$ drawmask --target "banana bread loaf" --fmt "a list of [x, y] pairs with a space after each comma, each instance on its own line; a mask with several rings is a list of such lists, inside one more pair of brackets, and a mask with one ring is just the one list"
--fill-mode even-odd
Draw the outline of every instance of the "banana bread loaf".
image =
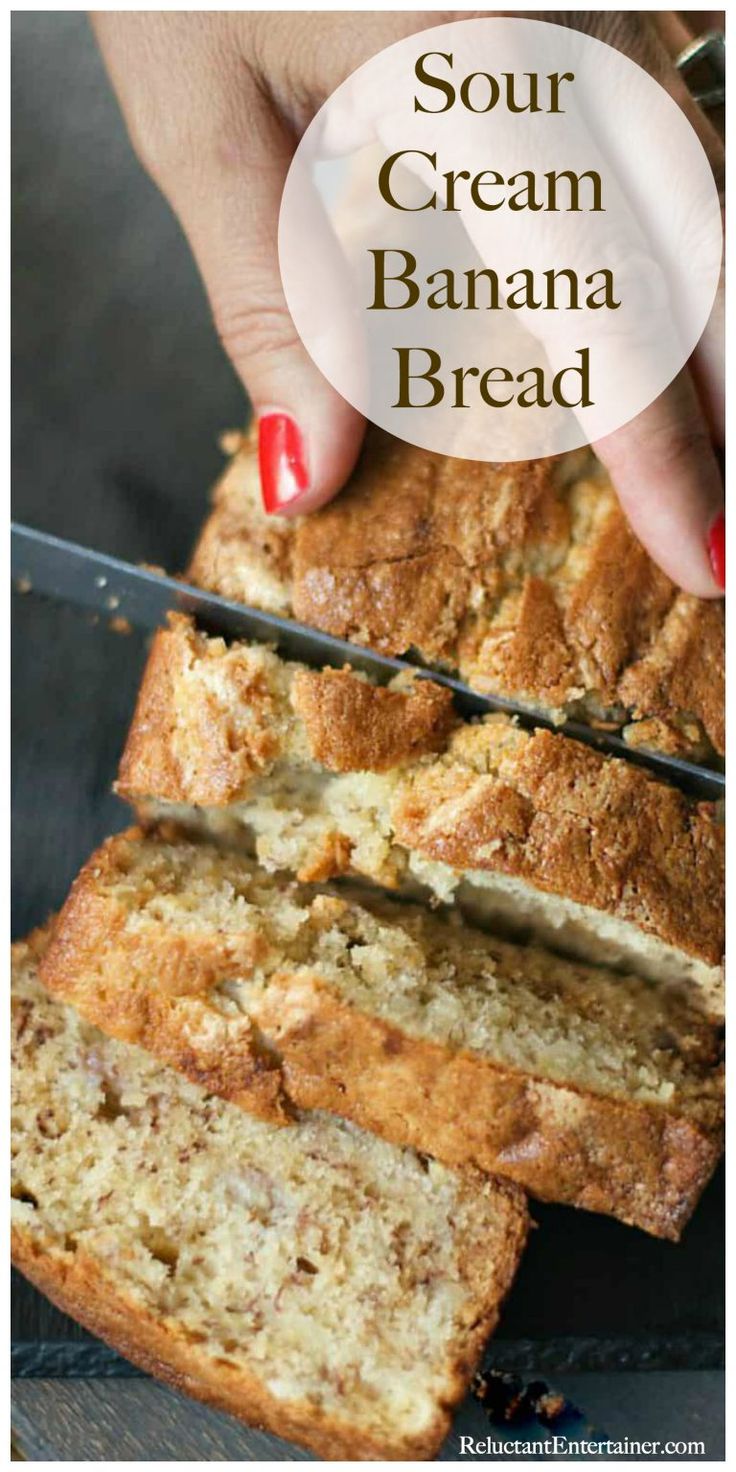
[[13, 951], [13, 1256], [18, 1267], [51, 1299], [141, 1367], [202, 1399], [310, 1448], [324, 1459], [410, 1459], [431, 1457], [441, 1444], [516, 1270], [528, 1227], [523, 1194], [473, 1172], [457, 1173], [324, 1115], [296, 1115], [287, 1130], [251, 1117], [126, 1044], [110, 1040], [44, 992], [35, 973], [46, 938], [39, 933]]
[[182, 616], [173, 616], [169, 629], [156, 635], [116, 786], [147, 822], [169, 816], [230, 846], [253, 848], [264, 867], [289, 870], [306, 881], [352, 874], [435, 901], [459, 901], [465, 914], [571, 954], [695, 988], [705, 1011], [723, 1015], [724, 829], [713, 804], [693, 802], [640, 769], [543, 730], [530, 735], [502, 716], [471, 724], [456, 721], [448, 692], [426, 680], [384, 689], [349, 671], [317, 671], [283, 661], [266, 648], [207, 638]]
[[426, 661], [457, 670], [475, 688], [509, 697], [561, 719], [566, 715], [618, 725], [633, 744], [716, 762], [724, 753], [724, 604], [685, 595], [656, 567], [630, 530], [606, 473], [591, 452], [579, 451], [553, 459], [505, 464], [478, 464], [435, 455], [370, 428], [363, 453], [347, 487], [332, 505], [299, 521], [266, 517], [261, 505], [254, 437], [230, 436], [227, 442], [235, 457], [215, 490], [215, 507], [196, 548], [189, 574], [195, 581], [226, 596], [282, 613], [337, 635], [396, 655], [417, 650]]
[[301, 887], [260, 870], [248, 859], [208, 846], [134, 831], [108, 840], [84, 868], [60, 917], [41, 972], [47, 987], [106, 1032], [141, 1044], [206, 1087], [243, 1106], [287, 1120], [291, 1107], [329, 1109], [401, 1145], [410, 1145], [454, 1165], [470, 1164], [512, 1179], [536, 1196], [607, 1212], [660, 1236], [677, 1238], [720, 1154], [723, 1106], [718, 1031], [661, 987], [503, 942], [450, 918], [367, 891], [360, 899]]

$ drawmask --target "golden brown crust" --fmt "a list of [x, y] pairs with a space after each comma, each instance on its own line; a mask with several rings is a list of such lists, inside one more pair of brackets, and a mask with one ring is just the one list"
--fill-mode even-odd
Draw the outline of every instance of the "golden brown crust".
[[636, 925], [660, 940], [718, 966], [723, 957], [724, 891], [724, 831], [711, 803], [691, 804], [683, 795], [623, 761], [610, 760], [580, 744], [543, 730], [530, 734], [490, 723], [458, 732], [445, 759], [419, 768], [408, 776], [392, 809], [395, 837], [400, 844], [459, 870], [499, 871]]
[[133, 720], [121, 761], [118, 777], [118, 789], [124, 794], [129, 786], [131, 772], [135, 772], [137, 780], [147, 785], [150, 791], [174, 790], [178, 781], [178, 771], [172, 748], [172, 738], [175, 720], [175, 706], [173, 696], [173, 650], [160, 631], [154, 637], [137, 700]]
[[171, 614], [168, 628], [155, 634], [115, 788], [126, 797], [151, 796], [173, 801], [219, 807], [242, 796], [253, 778], [268, 773], [287, 752], [291, 711], [302, 721], [301, 743], [308, 757], [334, 772], [370, 770], [381, 771], [443, 749], [456, 722], [450, 691], [420, 678], [407, 690], [379, 688], [349, 670], [311, 670], [282, 662], [266, 648], [205, 637], [184, 615]]
[[228, 597], [279, 613], [288, 613], [290, 608], [289, 588], [293, 550], [294, 522], [277, 516], [266, 516], [261, 503], [255, 432], [235, 436], [223, 447], [233, 458], [215, 489], [213, 510], [199, 538], [189, 569], [191, 579]]
[[[99, 1262], [83, 1252], [67, 1253], [51, 1242], [39, 1243], [30, 1232], [14, 1227], [11, 1234], [12, 1262], [51, 1301], [135, 1365], [178, 1390], [269, 1432], [304, 1446], [324, 1460], [404, 1460], [433, 1458], [449, 1429], [452, 1408], [465, 1390], [470, 1371], [464, 1357], [455, 1370], [455, 1394], [451, 1405], [438, 1411], [434, 1426], [421, 1438], [380, 1442], [327, 1415], [313, 1404], [280, 1401], [271, 1395], [263, 1382], [233, 1361], [211, 1358], [171, 1320], [164, 1322], [129, 1300], [120, 1290], [112, 1273], [106, 1272]], [[497, 1307], [483, 1315], [477, 1330], [468, 1336], [468, 1360], [473, 1364], [487, 1335], [494, 1329], [498, 1314]], [[510, 1282], [521, 1245], [509, 1232], [509, 1253], [517, 1252], [513, 1264], [506, 1265]]]
[[471, 1165], [515, 1181], [535, 1197], [607, 1213], [660, 1237], [677, 1240], [720, 1156], [720, 1142], [691, 1122], [662, 1108], [600, 1097], [497, 1066], [478, 1056], [410, 1036], [379, 1018], [370, 1017], [350, 1007], [317, 978], [283, 974], [263, 993], [253, 1014], [259, 1026], [279, 1050], [287, 1092], [297, 1105], [337, 1112], [397, 1143], [431, 1154], [453, 1166]]
[[[529, 735], [502, 718], [456, 726], [448, 692], [426, 680], [416, 680], [409, 692], [377, 688], [351, 672], [313, 671], [284, 663], [268, 651], [206, 638], [178, 615], [155, 639], [121, 766], [117, 790], [124, 797], [220, 808], [244, 798], [278, 761], [316, 762], [329, 772], [396, 770], [396, 784], [380, 820], [396, 851], [444, 863], [459, 874], [495, 873], [519, 879], [534, 889], [565, 898], [627, 924], [714, 968], [721, 966], [724, 941], [724, 831], [713, 804], [693, 802], [633, 765], [608, 758], [568, 738], [542, 731]], [[360, 867], [350, 836], [339, 829], [339, 805], [333, 805], [334, 830], [320, 838], [297, 872], [301, 880], [323, 880]]]
[[[606, 1212], [659, 1236], [677, 1239], [714, 1168], [721, 1150], [718, 1100], [704, 1108], [705, 1125], [673, 1108], [617, 1099], [543, 1079], [457, 1048], [420, 1039], [346, 1003], [319, 974], [306, 976], [284, 967], [249, 1004], [249, 1017], [279, 1068], [268, 1070], [268, 1083], [277, 1079], [282, 1106], [331, 1109], [398, 1144], [409, 1144], [452, 1165], [471, 1165], [515, 1181], [537, 1196]], [[140, 1043], [174, 1067], [197, 1079], [199, 1060], [196, 1028], [184, 1044], [174, 1025], [175, 1007], [159, 1006], [159, 998], [196, 1000], [203, 1018], [210, 1009], [206, 994], [213, 984], [250, 974], [257, 952], [254, 933], [234, 937], [223, 932], [173, 934], [164, 927], [125, 932], [126, 910], [113, 891], [114, 870], [139, 835], [134, 831], [109, 840], [83, 870], [60, 917], [40, 974], [48, 989], [112, 1036]], [[248, 1032], [239, 1016], [223, 1049], [239, 1085], [225, 1096], [246, 1109], [264, 1112], [259, 1077], [253, 1086]], [[220, 1092], [217, 1069], [211, 1069], [207, 1086]], [[242, 1047], [245, 1082], [238, 1078], [237, 1057]]]
[[372, 429], [354, 475], [340, 497], [318, 515], [300, 523], [295, 534], [292, 601], [296, 617], [331, 632], [396, 654], [416, 647], [428, 659], [456, 663], [457, 644], [476, 588], [492, 601], [504, 591], [506, 561], [513, 566], [524, 553], [557, 560], [568, 531], [568, 514], [543, 461], [516, 466], [483, 466], [432, 455]]
[[[333, 504], [282, 530], [277, 552], [270, 549], [271, 526], [259, 507], [253, 446], [247, 441], [218, 487], [215, 509], [194, 556], [190, 575], [205, 586], [286, 612], [328, 632], [396, 655], [417, 649], [426, 660], [455, 666], [470, 683], [541, 707], [638, 722], [657, 717], [660, 725], [647, 727], [652, 739], [675, 740], [694, 754], [723, 753], [723, 605], [681, 596], [635, 540], [602, 468], [586, 453], [532, 462], [484, 465], [433, 455], [370, 428], [362, 456], [345, 490]], [[677, 637], [667, 632], [674, 616]]]
[[673, 730], [680, 737], [678, 750], [683, 751], [693, 744], [695, 734], [688, 739], [687, 725], [692, 723], [692, 716], [701, 723], [719, 754], [725, 752], [725, 649], [723, 637], [723, 612], [721, 604], [679, 593], [666, 619], [644, 655], [626, 671], [620, 683], [621, 698], [638, 722], [652, 716], [663, 722], [671, 718], [672, 706], [684, 712], [685, 731]]
[[565, 607], [564, 620], [568, 644], [575, 653], [585, 690], [599, 692], [602, 703], [612, 706], [620, 701], [620, 682], [622, 674], [642, 649], [648, 648], [675, 596], [675, 589], [664, 573], [654, 564], [635, 537], [618, 504], [614, 500], [587, 548], [587, 563], [581, 576], [573, 584]]
[[[249, 1017], [223, 1020], [201, 998], [226, 972], [251, 971], [263, 950], [263, 937], [248, 929], [228, 937], [188, 935], [176, 937], [155, 931], [137, 935], [126, 932], [126, 911], [105, 891], [108, 882], [120, 877], [121, 846], [113, 837], [100, 848], [81, 871], [64, 906], [65, 926], [55, 932], [41, 965], [54, 977], [49, 989], [62, 1000], [79, 1005], [79, 1010], [110, 1036], [139, 1045], [198, 1084], [265, 1119], [287, 1124], [290, 1113], [278, 1069], [259, 1043]], [[139, 833], [131, 828], [124, 837], [135, 840]], [[82, 991], [88, 999], [81, 1005]]]
[[165, 794], [168, 799], [216, 805], [236, 798], [252, 776], [268, 770], [281, 750], [276, 719], [277, 698], [269, 683], [269, 671], [279, 663], [267, 650], [238, 644], [229, 649], [221, 639], [209, 639], [195, 630], [192, 620], [182, 615], [169, 615], [169, 627], [154, 636], [116, 786], [121, 795]]
[[333, 772], [364, 771], [382, 772], [427, 754], [442, 751], [456, 722], [451, 692], [426, 680], [416, 680], [410, 692], [380, 688], [356, 677], [351, 671], [297, 669], [292, 683], [291, 703], [304, 724], [311, 758]]
[[562, 613], [552, 588], [543, 578], [531, 575], [525, 578], [520, 589], [510, 593], [501, 601], [492, 625], [480, 620], [471, 626], [461, 641], [459, 663], [461, 670], [470, 665], [474, 671], [471, 681], [479, 690], [512, 694], [529, 705], [548, 706], [554, 710], [562, 709], [572, 693], [581, 690], [574, 656], [567, 642]]
[[139, 780], [150, 785], [152, 791], [173, 789], [178, 777], [172, 749], [172, 739], [175, 717], [170, 650], [160, 632], [155, 634], [137, 698], [133, 720], [121, 761], [118, 777], [119, 789], [125, 793], [132, 770], [139, 774]]

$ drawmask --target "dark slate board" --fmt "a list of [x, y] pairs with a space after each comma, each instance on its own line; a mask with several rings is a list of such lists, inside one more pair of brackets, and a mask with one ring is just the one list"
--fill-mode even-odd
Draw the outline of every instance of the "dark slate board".
[[[82, 12], [26, 12], [13, 15], [14, 514], [20, 519], [117, 554], [181, 569], [205, 511], [207, 490], [221, 463], [215, 437], [246, 418], [245, 400], [213, 335], [199, 280], [174, 220], [132, 155]], [[492, 1355], [523, 1372], [656, 1366], [712, 1368], [720, 1363], [723, 1320], [723, 1182], [719, 1175], [678, 1248], [605, 1220], [552, 1207], [535, 1207], [538, 1224]], [[109, 792], [146, 651], [142, 636], [121, 637], [79, 615], [16, 594], [13, 599], [13, 931], [22, 934], [60, 904], [78, 867], [101, 837], [126, 822], [125, 810]], [[105, 1374], [122, 1368], [106, 1351], [98, 1359], [90, 1338], [17, 1280], [13, 1291], [13, 1333], [19, 1374]]]

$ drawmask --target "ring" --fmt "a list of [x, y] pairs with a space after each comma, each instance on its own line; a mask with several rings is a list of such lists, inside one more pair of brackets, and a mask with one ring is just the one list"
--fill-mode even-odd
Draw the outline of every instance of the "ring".
[[[694, 39], [680, 52], [675, 61], [675, 66], [681, 73], [695, 101], [704, 109], [719, 107], [725, 105], [725, 38], [722, 32], [710, 31]], [[694, 73], [701, 68], [703, 73], [701, 77], [695, 78]]]

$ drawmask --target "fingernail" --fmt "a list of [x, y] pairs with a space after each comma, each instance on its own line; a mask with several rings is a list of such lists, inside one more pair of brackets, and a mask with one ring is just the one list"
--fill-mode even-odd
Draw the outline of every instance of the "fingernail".
[[268, 412], [259, 419], [259, 463], [262, 497], [265, 510], [269, 514], [277, 513], [300, 497], [308, 489], [309, 479], [302, 436], [298, 426], [292, 417], [282, 412]]
[[724, 592], [726, 579], [725, 566], [725, 514], [721, 512], [713, 523], [708, 536], [708, 550], [711, 566], [716, 583]]

